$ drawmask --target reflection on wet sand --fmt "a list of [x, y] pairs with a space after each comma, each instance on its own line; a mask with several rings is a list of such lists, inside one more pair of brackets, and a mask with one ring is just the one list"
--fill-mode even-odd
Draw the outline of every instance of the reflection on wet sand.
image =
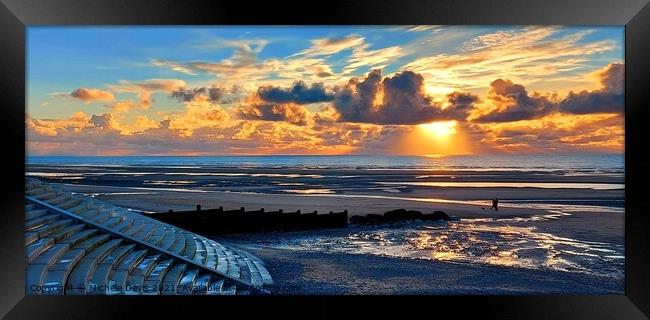
[[402, 186], [436, 187], [459, 187], [482, 188], [531, 188], [554, 189], [582, 189], [605, 190], [615, 190], [624, 189], [624, 184], [612, 183], [598, 183], [554, 182], [451, 182], [441, 181], [439, 182], [374, 182], [381, 185]]
[[616, 244], [567, 238], [540, 231], [537, 227], [530, 225], [530, 222], [543, 221], [543, 216], [535, 219], [473, 219], [452, 223], [413, 223], [397, 226], [389, 226], [351, 230], [337, 236], [302, 236], [285, 239], [277, 243], [271, 242], [269, 246], [285, 249], [357, 254], [366, 254], [406, 258], [411, 258], [463, 263], [586, 273], [622, 277], [624, 262], [624, 246]]

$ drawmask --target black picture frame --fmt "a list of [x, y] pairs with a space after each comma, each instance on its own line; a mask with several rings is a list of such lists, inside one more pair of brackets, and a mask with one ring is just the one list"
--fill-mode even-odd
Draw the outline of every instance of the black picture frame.
[[[427, 313], [457, 317], [469, 316], [508, 319], [646, 319], [650, 313], [650, 249], [649, 214], [643, 210], [645, 168], [643, 144], [643, 121], [647, 121], [650, 102], [648, 83], [650, 75], [650, 7], [647, 0], [445, 0], [431, 1], [395, 0], [379, 1], [363, 0], [349, 1], [329, 0], [321, 4], [314, 2], [246, 1], [216, 1], [76, 0], [0, 0], [0, 68], [3, 79], [0, 83], [0, 109], [3, 126], [3, 199], [0, 214], [0, 315], [10, 319], [43, 318], [53, 319], [126, 318], [167, 316], [198, 317], [227, 316], [233, 311], [248, 315], [256, 311], [267, 316], [322, 316], [332, 314], [367, 315], [389, 311]], [[25, 296], [24, 287], [25, 276], [23, 223], [24, 219], [25, 111], [26, 105], [25, 41], [26, 26], [46, 25], [232, 25], [279, 25], [398, 25], [429, 24], [460, 25], [625, 25], [625, 185], [625, 242], [626, 248], [625, 295], [597, 296], [411, 296], [389, 297], [384, 296], [254, 297], [210, 298], [204, 297], [143, 297], [69, 296], [55, 297]]]

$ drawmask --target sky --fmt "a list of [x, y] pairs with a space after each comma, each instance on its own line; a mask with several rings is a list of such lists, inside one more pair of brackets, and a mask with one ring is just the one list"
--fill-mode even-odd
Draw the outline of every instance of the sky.
[[410, 155], [624, 153], [624, 27], [564, 26], [247, 26], [189, 27], [29, 27], [27, 34], [27, 74], [26, 143], [28, 155], [220, 155], [275, 154], [371, 154]]

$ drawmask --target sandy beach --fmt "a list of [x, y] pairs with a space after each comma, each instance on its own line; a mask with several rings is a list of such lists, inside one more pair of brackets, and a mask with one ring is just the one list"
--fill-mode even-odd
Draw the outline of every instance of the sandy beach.
[[623, 279], [558, 272], [486, 266], [395, 258], [370, 255], [330, 254], [265, 248], [257, 250], [249, 250], [264, 260], [269, 271], [275, 278], [274, 294], [441, 294], [446, 295], [501, 294], [506, 295], [531, 294], [620, 294], [623, 286]]
[[[355, 254], [317, 250], [299, 250], [277, 246], [288, 240], [303, 237], [307, 234], [313, 235], [313, 231], [296, 233], [256, 235], [236, 235], [216, 238], [221, 242], [239, 244], [265, 261], [275, 280], [274, 293], [279, 294], [533, 294], [618, 294], [623, 292], [623, 277], [513, 267], [417, 259], [373, 254]], [[466, 220], [523, 219], [519, 224], [525, 227], [535, 226], [536, 231], [587, 242], [596, 241], [623, 246], [624, 219], [622, 213], [602, 212], [575, 212], [561, 218], [539, 219], [554, 214], [544, 209], [502, 207], [498, 212], [481, 209], [481, 205], [441, 202], [428, 202], [375, 198], [336, 198], [328, 195], [314, 196], [163, 191], [149, 192], [112, 187], [64, 185], [64, 189], [80, 193], [95, 194], [97, 198], [122, 206], [138, 210], [155, 211], [191, 209], [198, 203], [205, 205], [214, 202], [228, 208], [249, 207], [281, 207], [287, 210], [310, 208], [321, 212], [348, 208], [351, 214], [382, 213], [388, 208], [410, 208], [423, 211], [442, 210]], [[347, 238], [355, 229], [330, 231]], [[533, 222], [522, 222], [527, 219], [540, 220]]]
[[[472, 171], [308, 169], [302, 168], [223, 168], [140, 166], [136, 167], [84, 166], [31, 166], [28, 174], [59, 184], [66, 191], [91, 195], [98, 199], [135, 210], [149, 212], [193, 210], [197, 204], [206, 209], [222, 206], [226, 209], [296, 210], [326, 212], [348, 210], [349, 215], [382, 214], [388, 210], [403, 208], [428, 213], [439, 210], [461, 218], [460, 222], [438, 223], [408, 222], [398, 225], [356, 226], [340, 229], [279, 233], [214, 236], [218, 241], [241, 246], [260, 257], [265, 262], [275, 281], [275, 294], [617, 294], [623, 293], [624, 190], [621, 176], [595, 173], [568, 174], [560, 171]], [[494, 196], [501, 199], [498, 211], [490, 210], [491, 200]], [[485, 184], [479, 187], [465, 187], [462, 182]], [[536, 183], [535, 187], [523, 187], [524, 183]], [[435, 183], [451, 183], [451, 186], [436, 186]], [[507, 186], [489, 186], [501, 182]], [[414, 185], [405, 181], [425, 182]]]
[[503, 203], [501, 211], [489, 211], [489, 200], [479, 201], [475, 204], [459, 199], [444, 199], [387, 195], [380, 192], [350, 195], [346, 194], [317, 194], [303, 195], [281, 194], [265, 194], [250, 192], [238, 192], [216, 191], [203, 192], [199, 191], [146, 190], [136, 187], [123, 187], [76, 185], [66, 184], [63, 188], [67, 191], [89, 194], [95, 194], [98, 199], [105, 200], [120, 205], [144, 211], [162, 212], [172, 209], [176, 211], [194, 209], [198, 203], [204, 208], [214, 208], [221, 206], [227, 209], [233, 209], [244, 207], [252, 209], [263, 208], [270, 210], [283, 209], [288, 211], [295, 210], [326, 212], [348, 210], [351, 215], [357, 215], [373, 213], [382, 214], [390, 208], [408, 208], [425, 212], [436, 210], [442, 210], [464, 218], [520, 216], [528, 216], [545, 213], [544, 210], [537, 209], [509, 207]]

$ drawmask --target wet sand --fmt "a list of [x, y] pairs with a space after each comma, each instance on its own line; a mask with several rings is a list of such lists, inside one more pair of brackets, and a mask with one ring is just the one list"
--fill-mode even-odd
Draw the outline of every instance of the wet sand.
[[[221, 191], [197, 192], [172, 191], [161, 189], [152, 190], [133, 187], [94, 186], [65, 184], [63, 188], [67, 191], [88, 194], [95, 194], [97, 198], [122, 206], [145, 211], [162, 212], [171, 209], [176, 211], [183, 210], [193, 210], [198, 203], [204, 208], [216, 208], [222, 205], [226, 209], [237, 209], [241, 207], [245, 207], [252, 210], [262, 208], [269, 210], [285, 209], [285, 211], [298, 210], [305, 212], [317, 211], [323, 212], [348, 210], [350, 215], [363, 215], [371, 213], [380, 214], [392, 209], [403, 208], [428, 212], [439, 210], [464, 218], [521, 217], [544, 214], [545, 210], [530, 208], [513, 207], [503, 200], [498, 211], [490, 210], [490, 200], [476, 200], [469, 202], [463, 199], [439, 199], [429, 196], [388, 195], [380, 192], [367, 192], [361, 195], [335, 194], [292, 195], [288, 194], [263, 194], [248, 192], [225, 192]], [[475, 190], [474, 192], [490, 193], [494, 194], [507, 192], [507, 190]], [[525, 190], [530, 193], [539, 195], [539, 191]]]
[[[189, 210], [199, 204], [206, 208], [223, 207], [228, 210], [243, 207], [252, 209], [317, 211], [322, 212], [348, 210], [351, 215], [372, 213], [379, 214], [395, 208], [404, 208], [423, 211], [442, 210], [461, 217], [527, 216], [541, 214], [532, 205], [523, 210], [517, 203], [521, 201], [559, 201], [565, 203], [598, 204], [622, 206], [625, 190], [598, 190], [589, 188], [589, 184], [618, 186], [623, 184], [622, 176], [593, 173], [569, 174], [563, 171], [471, 171], [406, 169], [402, 170], [379, 169], [369, 170], [296, 168], [254, 168], [158, 166], [61, 166], [33, 165], [28, 167], [28, 174], [56, 183], [65, 183], [69, 191], [96, 194], [98, 198], [146, 211]], [[462, 183], [501, 183], [514, 184], [523, 183], [588, 184], [577, 188], [483, 187], [462, 187]], [[411, 182], [434, 183], [453, 183], [456, 187], [437, 187], [402, 184]], [[489, 210], [493, 198], [501, 198], [501, 209], [497, 212]]]
[[484, 294], [495, 295], [542, 294], [622, 294], [623, 279], [618, 279], [573, 273], [463, 264], [411, 259], [385, 257], [370, 255], [338, 254], [284, 250], [267, 248], [257, 249], [247, 248], [264, 261], [275, 282], [274, 294], [426, 294], [465, 295]]

